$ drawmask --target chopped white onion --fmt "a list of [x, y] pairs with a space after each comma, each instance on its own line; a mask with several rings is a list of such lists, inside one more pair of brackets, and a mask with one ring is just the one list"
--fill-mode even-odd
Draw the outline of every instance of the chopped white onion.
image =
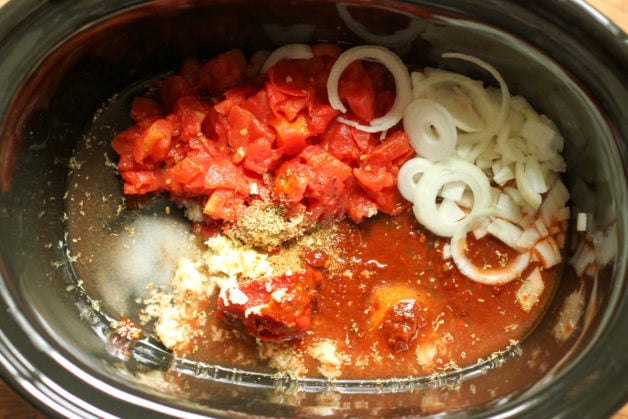
[[553, 236], [549, 236], [544, 239], [540, 241], [535, 245], [533, 249], [539, 258], [544, 268], [548, 269], [558, 264], [562, 261], [562, 255], [558, 243], [554, 240]]
[[411, 202], [413, 201], [416, 186], [421, 176], [432, 164], [430, 161], [421, 157], [415, 157], [405, 162], [401, 167], [398, 174], [398, 181], [397, 186], [402, 196], [407, 200]]
[[347, 110], [339, 97], [338, 86], [341, 75], [350, 64], [357, 60], [369, 60], [378, 62], [385, 66], [391, 73], [396, 83], [396, 96], [393, 105], [385, 115], [370, 121], [370, 125], [363, 125], [351, 120], [341, 117], [337, 120], [366, 132], [378, 132], [386, 130], [394, 126], [402, 119], [404, 111], [412, 97], [412, 89], [410, 76], [407, 67], [398, 56], [386, 48], [373, 45], [366, 45], [352, 48], [347, 50], [340, 55], [332, 67], [327, 82], [327, 90], [330, 106], [346, 114]]
[[291, 59], [309, 59], [313, 57], [312, 48], [306, 44], [287, 44], [276, 49], [269, 55], [262, 67], [261, 72], [265, 73], [273, 66], [282, 60]]
[[570, 195], [568, 190], [560, 179], [557, 179], [553, 184], [539, 209], [540, 217], [548, 228], [553, 223], [561, 208], [564, 208], [569, 199]]
[[502, 218], [494, 218], [487, 227], [487, 232], [495, 237], [513, 249], [518, 250], [524, 250], [517, 246], [517, 241], [524, 231], [518, 226]]
[[455, 124], [448, 110], [439, 103], [429, 99], [418, 99], [413, 101], [406, 107], [403, 117], [403, 123], [404, 129], [410, 140], [412, 146], [418, 154], [432, 161], [438, 161], [443, 160], [449, 157], [453, 154], [457, 141], [457, 133]]
[[478, 222], [482, 222], [488, 217], [499, 215], [499, 212], [493, 208], [489, 208], [479, 212], [471, 216], [466, 218], [460, 229], [457, 229], [451, 240], [451, 252], [454, 263], [462, 274], [474, 281], [488, 285], [502, 285], [520, 277], [528, 266], [530, 261], [530, 252], [520, 252], [515, 259], [509, 262], [506, 266], [498, 268], [486, 268], [477, 266], [468, 258], [466, 253], [467, 245], [466, 237], [469, 231], [473, 229]]
[[517, 188], [526, 203], [530, 205], [534, 209], [538, 209], [541, 204], [542, 200], [540, 193], [536, 192], [534, 187], [529, 179], [528, 180], [526, 169], [526, 163], [522, 161], [517, 161], [515, 165], [515, 171]]
[[469, 187], [473, 194], [474, 202], [468, 216], [475, 214], [489, 205], [491, 196], [490, 183], [485, 173], [480, 169], [472, 164], [460, 159], [453, 158], [433, 164], [425, 171], [416, 185], [413, 202], [413, 210], [417, 220], [435, 234], [444, 237], [451, 237], [464, 221], [466, 217], [461, 220], [454, 220], [443, 218], [438, 211], [437, 198], [442, 187], [451, 182], [463, 182]]

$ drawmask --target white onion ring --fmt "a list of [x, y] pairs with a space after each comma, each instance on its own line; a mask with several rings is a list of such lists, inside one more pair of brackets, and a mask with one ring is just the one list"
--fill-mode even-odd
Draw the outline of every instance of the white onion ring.
[[397, 55], [386, 48], [373, 45], [365, 45], [348, 49], [340, 55], [332, 67], [327, 82], [327, 91], [330, 104], [334, 109], [339, 110], [343, 113], [348, 112], [339, 97], [338, 90], [339, 79], [346, 68], [356, 60], [369, 60], [379, 62], [389, 70], [395, 80], [396, 88], [396, 97], [391, 109], [383, 116], [372, 120], [369, 125], [363, 125], [351, 120], [341, 117], [337, 119], [343, 123], [369, 133], [384, 131], [396, 125], [401, 119], [404, 111], [412, 97], [410, 76], [407, 67]]
[[499, 113], [496, 119], [486, 126], [484, 130], [478, 132], [461, 135], [461, 139], [472, 142], [491, 138], [499, 132], [506, 119], [510, 105], [510, 95], [508, 87], [502, 76], [493, 66], [478, 58], [467, 54], [452, 52], [442, 54], [442, 58], [451, 58], [464, 60], [475, 64], [487, 71], [497, 80], [501, 92], [502, 100]]
[[[340, 17], [350, 30], [367, 42], [373, 44], [382, 45], [391, 48], [400, 48], [406, 46], [414, 40], [424, 28], [423, 21], [419, 19], [414, 15], [409, 14], [398, 11], [394, 12], [407, 16], [410, 20], [409, 25], [402, 29], [397, 30], [391, 34], [383, 35], [379, 35], [371, 32], [360, 22], [353, 18], [349, 10], [349, 6], [357, 6], [349, 3], [338, 3], [336, 6]], [[381, 7], [371, 6], [376, 9], [391, 10]]]
[[402, 196], [408, 201], [413, 202], [414, 198], [414, 192], [421, 175], [432, 165], [432, 162], [422, 157], [416, 157], [407, 161], [401, 166], [397, 176], [398, 181], [397, 186]]
[[403, 118], [403, 123], [404, 129], [410, 139], [410, 143], [418, 154], [432, 161], [439, 161], [450, 157], [454, 152], [457, 141], [457, 133], [456, 126], [452, 117], [446, 108], [437, 102], [429, 99], [418, 99], [413, 101], [406, 107]]
[[269, 55], [261, 69], [261, 73], [265, 73], [273, 66], [279, 62], [286, 59], [311, 59], [313, 56], [312, 48], [306, 44], [301, 44], [295, 43], [293, 44], [287, 44], [276, 49]]
[[476, 282], [488, 285], [502, 285], [520, 277], [528, 266], [530, 261], [530, 252], [525, 252], [520, 253], [517, 257], [506, 266], [499, 268], [494, 268], [484, 269], [473, 264], [466, 255], [466, 236], [474, 227], [479, 221], [483, 221], [486, 217], [499, 216], [499, 210], [492, 208], [488, 208], [473, 215], [466, 218], [464, 224], [456, 231], [451, 240], [450, 249], [453, 260], [459, 271], [468, 278]]
[[[491, 199], [490, 182], [485, 173], [478, 167], [461, 159], [454, 158], [433, 164], [421, 177], [415, 188], [413, 211], [417, 220], [435, 234], [444, 237], [452, 237], [469, 216], [473, 216], [490, 205]], [[448, 183], [457, 181], [463, 182], [471, 189], [474, 198], [473, 206], [466, 218], [456, 221], [442, 219], [438, 211], [436, 200], [442, 186]]]

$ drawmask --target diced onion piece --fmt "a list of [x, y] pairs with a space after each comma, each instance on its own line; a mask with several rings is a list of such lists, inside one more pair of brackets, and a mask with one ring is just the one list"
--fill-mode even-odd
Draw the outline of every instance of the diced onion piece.
[[522, 216], [521, 207], [514, 202], [512, 198], [508, 195], [504, 193], [500, 193], [496, 203], [496, 207], [502, 211], [504, 218], [512, 222], [517, 223], [521, 220]]
[[479, 211], [488, 207], [491, 198], [490, 183], [486, 175], [483, 171], [472, 164], [460, 159], [454, 158], [436, 163], [426, 170], [415, 187], [413, 211], [417, 220], [435, 234], [444, 237], [452, 237], [456, 230], [463, 224], [466, 217], [461, 220], [444, 219], [438, 211], [437, 198], [442, 187], [451, 182], [464, 182], [473, 193], [473, 205], [468, 216], [475, 214]]
[[287, 44], [276, 49], [269, 55], [262, 67], [261, 72], [265, 73], [273, 66], [282, 60], [291, 59], [309, 59], [313, 57], [312, 48], [306, 44]]
[[414, 198], [414, 191], [421, 176], [432, 164], [430, 161], [421, 157], [415, 157], [405, 162], [401, 167], [398, 174], [398, 179], [397, 186], [402, 196], [408, 201], [412, 202]]
[[498, 116], [487, 124], [483, 130], [473, 133], [465, 134], [461, 134], [461, 140], [463, 137], [465, 141], [475, 142], [489, 139], [498, 133], [505, 121], [507, 116], [510, 104], [510, 94], [506, 83], [499, 72], [492, 66], [484, 61], [476, 57], [461, 53], [450, 52], [442, 55], [443, 58], [451, 58], [464, 60], [475, 64], [487, 71], [496, 79], [499, 85], [501, 93], [501, 104]]
[[469, 231], [473, 229], [478, 222], [484, 221], [486, 217], [498, 216], [500, 212], [493, 208], [489, 208], [478, 212], [471, 217], [467, 217], [461, 227], [455, 233], [451, 240], [451, 252], [454, 263], [463, 275], [476, 282], [488, 285], [502, 285], [520, 277], [528, 266], [530, 261], [530, 252], [522, 252], [513, 260], [503, 267], [486, 269], [477, 266], [468, 258], [466, 253], [467, 245], [466, 237]]
[[443, 219], [458, 221], [464, 218], [466, 214], [460, 208], [455, 202], [449, 199], [443, 199], [439, 206], [438, 205], [438, 210], [439, 216]]
[[557, 243], [552, 236], [548, 236], [543, 240], [539, 241], [534, 247], [533, 249], [539, 258], [544, 268], [548, 269], [554, 266], [559, 264], [562, 260], [562, 255], [559, 247]]
[[515, 175], [517, 187], [518, 190], [525, 201], [527, 203], [534, 209], [538, 209], [541, 204], [542, 200], [540, 193], [536, 192], [534, 187], [531, 183], [527, 176], [525, 164], [523, 161], [517, 161], [515, 165]]
[[412, 95], [410, 75], [406, 66], [398, 56], [386, 48], [372, 45], [365, 45], [352, 48], [342, 53], [332, 67], [327, 82], [327, 90], [330, 106], [346, 114], [347, 110], [339, 97], [338, 86], [341, 75], [350, 64], [357, 60], [366, 60], [377, 61], [386, 67], [392, 75], [396, 84], [396, 96], [393, 105], [385, 115], [370, 121], [370, 125], [363, 125], [339, 116], [338, 120], [363, 131], [373, 133], [387, 130], [397, 124], [402, 118], [405, 109], [411, 101]]
[[456, 126], [461, 130], [467, 132], [476, 132], [480, 130], [485, 126], [484, 122], [473, 106], [473, 101], [458, 88], [454, 88], [438, 89], [434, 92], [438, 103], [442, 104], [449, 112]]
[[534, 223], [523, 230], [522, 234], [517, 240], [516, 244], [517, 248], [529, 250], [542, 238], [540, 234], [534, 225]]
[[466, 188], [466, 184], [463, 182], [451, 182], [445, 185], [444, 185], [439, 195], [443, 198], [449, 199], [457, 202], [461, 201], [464, 195]]
[[453, 154], [457, 140], [457, 133], [455, 124], [448, 110], [439, 103], [429, 99], [418, 99], [411, 102], [406, 108], [403, 117], [403, 124], [405, 132], [409, 136], [411, 145], [418, 154], [432, 161], [438, 161], [443, 160], [449, 157]]
[[577, 214], [576, 223], [576, 231], [581, 232], [587, 231], [587, 223], [588, 217], [587, 213], [580, 212]]
[[537, 266], [526, 278], [522, 283], [516, 294], [516, 298], [524, 311], [529, 312], [538, 301], [545, 288], [541, 273]]
[[569, 191], [560, 179], [557, 179], [553, 184], [540, 207], [540, 217], [548, 228], [557, 216], [559, 212], [566, 204], [569, 199], [570, 195]]
[[496, 218], [488, 225], [487, 232], [495, 237], [510, 247], [517, 250], [524, 250], [517, 246], [517, 242], [524, 231], [518, 226], [502, 218]]

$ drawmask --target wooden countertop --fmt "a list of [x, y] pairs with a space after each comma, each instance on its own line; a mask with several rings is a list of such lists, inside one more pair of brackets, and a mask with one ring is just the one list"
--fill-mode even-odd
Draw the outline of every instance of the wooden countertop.
[[[34, 419], [45, 418], [45, 416], [32, 407], [28, 402], [23, 399], [8, 386], [0, 380], [0, 418], [30, 418]], [[624, 0], [588, 0], [588, 2], [626, 31], [628, 31], [628, 1]], [[628, 404], [611, 417], [613, 419], [628, 419]], [[1, 7], [7, 0], [0, 0]]]

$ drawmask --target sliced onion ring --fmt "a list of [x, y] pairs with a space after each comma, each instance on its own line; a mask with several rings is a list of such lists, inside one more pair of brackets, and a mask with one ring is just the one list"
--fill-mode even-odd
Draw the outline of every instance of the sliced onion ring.
[[[452, 237], [457, 230], [464, 224], [467, 218], [488, 207], [491, 200], [490, 182], [487, 176], [480, 168], [462, 159], [452, 158], [432, 165], [421, 177], [417, 184], [414, 192], [413, 211], [417, 220], [435, 234], [444, 237]], [[449, 182], [463, 182], [470, 188], [473, 195], [473, 205], [467, 217], [457, 221], [445, 219], [439, 213], [437, 206], [437, 197], [442, 187]]]
[[384, 116], [373, 119], [368, 126], [339, 116], [338, 120], [363, 131], [373, 133], [387, 130], [395, 125], [402, 119], [404, 110], [409, 103], [412, 97], [410, 76], [407, 67], [397, 55], [386, 48], [372, 45], [365, 45], [349, 49], [340, 55], [332, 67], [327, 82], [327, 90], [330, 106], [346, 114], [347, 110], [339, 97], [338, 86], [341, 75], [350, 64], [357, 60], [367, 60], [379, 62], [389, 70], [395, 80], [396, 88], [396, 95], [394, 103]]
[[418, 99], [413, 101], [406, 107], [403, 118], [403, 123], [404, 129], [410, 139], [410, 143], [418, 154], [432, 161], [439, 161], [450, 157], [454, 152], [457, 141], [457, 133], [456, 126], [452, 117], [448, 110], [443, 106], [437, 102], [429, 99]]
[[296, 43], [294, 44], [287, 44], [276, 49], [269, 55], [261, 69], [261, 73], [265, 73], [273, 66], [279, 62], [286, 59], [309, 59], [313, 57], [312, 49], [309, 45]]
[[413, 202], [414, 198], [414, 192], [421, 175], [432, 165], [432, 162], [422, 157], [416, 157], [407, 161], [401, 166], [397, 177], [398, 181], [397, 186], [402, 196], [408, 201]]
[[468, 278], [476, 282], [488, 285], [502, 285], [511, 281], [521, 276], [528, 266], [530, 261], [530, 252], [520, 252], [518, 256], [504, 267], [484, 269], [473, 264], [466, 254], [467, 245], [466, 238], [467, 234], [474, 228], [476, 224], [483, 221], [488, 217], [499, 216], [499, 210], [493, 208], [489, 208], [465, 218], [465, 223], [456, 231], [451, 240], [450, 249], [453, 260], [459, 271]]
[[506, 119], [510, 105], [510, 93], [507, 85], [500, 73], [492, 66], [486, 62], [476, 57], [467, 54], [453, 52], [441, 54], [443, 58], [448, 58], [459, 59], [473, 63], [490, 73], [497, 81], [499, 85], [502, 99], [499, 113], [496, 119], [490, 122], [483, 131], [461, 135], [461, 139], [464, 137], [465, 141], [474, 142], [489, 139], [498, 133]]

